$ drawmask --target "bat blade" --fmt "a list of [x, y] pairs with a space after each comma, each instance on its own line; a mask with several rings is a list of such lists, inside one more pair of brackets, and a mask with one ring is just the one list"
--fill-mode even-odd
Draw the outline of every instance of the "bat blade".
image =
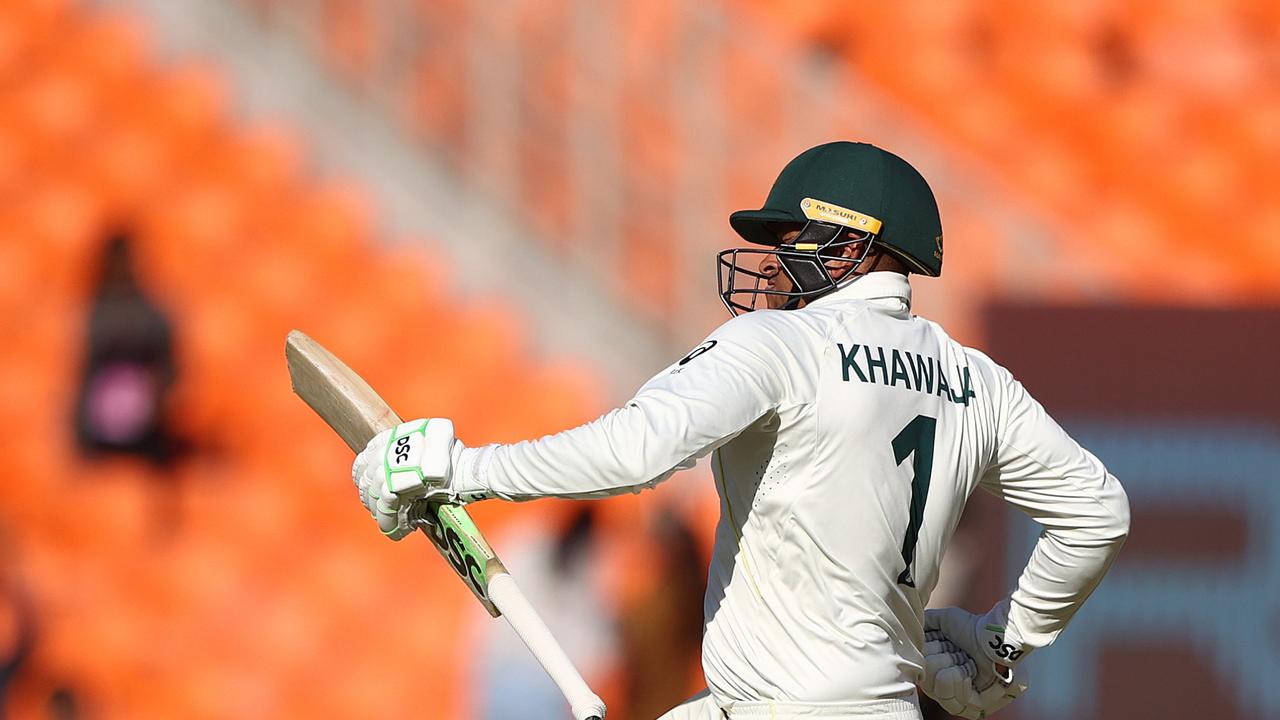
[[289, 333], [286, 344], [286, 357], [293, 391], [343, 439], [352, 451], [358, 453], [364, 449], [370, 439], [383, 430], [399, 424], [401, 420], [388, 404], [355, 372], [320, 344], [301, 331], [294, 330]]
[[[293, 390], [355, 453], [361, 452], [376, 434], [401, 422], [400, 416], [356, 373], [319, 343], [301, 331], [292, 330], [287, 337], [285, 353]], [[491, 579], [506, 570], [464, 508], [458, 505], [432, 504], [422, 510], [425, 522], [419, 527], [491, 615], [497, 618], [501, 613], [488, 596]]]

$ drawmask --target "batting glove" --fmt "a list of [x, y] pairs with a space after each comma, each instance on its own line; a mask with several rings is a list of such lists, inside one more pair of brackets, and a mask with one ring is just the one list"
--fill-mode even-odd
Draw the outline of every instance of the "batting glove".
[[981, 690], [998, 678], [1009, 684], [1012, 680], [1012, 669], [1027, 653], [1016, 633], [1008, 632], [1007, 623], [1010, 601], [1007, 597], [998, 603], [984, 615], [975, 615], [960, 608], [952, 607], [925, 611], [924, 630], [940, 630], [946, 637], [975, 660], [977, 667], [976, 683]]
[[451, 501], [455, 499], [449, 488], [452, 470], [458, 455], [466, 447], [455, 438], [453, 421], [442, 418], [410, 420], [373, 437], [362, 452], [357, 455], [352, 467], [352, 478], [363, 504], [373, 517], [384, 535], [397, 541], [412, 533], [416, 527], [415, 504], [421, 501]]
[[970, 655], [937, 630], [927, 630], [925, 636], [925, 675], [922, 690], [941, 705], [949, 714], [973, 720], [989, 717], [1022, 694], [1028, 686], [1022, 683], [1006, 684], [997, 680], [981, 691], [976, 687], [977, 663]]
[[[965, 654], [973, 664], [972, 685], [977, 693], [1002, 707], [1025, 690], [1027, 686], [1014, 684], [1013, 666], [1028, 653], [1014, 632], [1009, 634], [1007, 624], [1010, 602], [1006, 597], [984, 615], [977, 615], [955, 607], [925, 611], [924, 624], [926, 636], [947, 641]], [[979, 709], [989, 714], [999, 707], [979, 704]], [[1009, 692], [1013, 692], [1012, 697], [1005, 697]]]

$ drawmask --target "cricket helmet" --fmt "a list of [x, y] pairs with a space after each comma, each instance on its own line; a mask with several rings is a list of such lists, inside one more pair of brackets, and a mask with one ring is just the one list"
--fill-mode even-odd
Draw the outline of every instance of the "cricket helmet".
[[[760, 295], [784, 295], [789, 309], [840, 287], [856, 278], [853, 272], [846, 273], [837, 283], [826, 264], [836, 258], [859, 265], [875, 245], [902, 261], [914, 273], [939, 277], [942, 269], [942, 229], [936, 201], [925, 179], [905, 159], [871, 144], [838, 141], [809, 148], [786, 165], [772, 187], [762, 209], [733, 212], [729, 219], [731, 227], [746, 241], [765, 248], [733, 248], [717, 254], [720, 296], [732, 314], [753, 310]], [[773, 254], [796, 288], [789, 292], [765, 288], [766, 276], [742, 265], [740, 261], [752, 256], [756, 261]], [[780, 243], [775, 225], [782, 222], [800, 225], [800, 234], [786, 244]], [[858, 258], [843, 256], [843, 247], [866, 241]]]

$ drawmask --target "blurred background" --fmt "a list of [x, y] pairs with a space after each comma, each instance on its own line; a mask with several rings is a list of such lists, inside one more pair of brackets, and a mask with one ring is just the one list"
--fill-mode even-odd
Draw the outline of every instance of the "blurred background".
[[[605, 412], [727, 317], [715, 294], [713, 252], [738, 243], [725, 222], [730, 210], [759, 206], [779, 168], [805, 147], [836, 138], [872, 141], [910, 159], [934, 185], [950, 249], [942, 279], [916, 278], [916, 309], [1005, 364], [1124, 481], [1133, 505], [1133, 535], [1118, 564], [1058, 644], [1026, 662], [1033, 689], [1002, 718], [1280, 718], [1280, 309], [1280, 7], [1268, 0], [850, 3], [831, 0], [380, 0], [3, 0], [0, 4], [0, 691], [0, 715], [15, 718], [565, 718], [562, 701], [503, 624], [490, 621], [423, 538], [387, 544], [356, 503], [346, 448], [290, 394], [282, 349], [286, 331], [301, 327], [343, 357], [406, 416], [451, 415], [468, 444], [518, 440], [562, 429]], [[652, 718], [702, 686], [698, 660], [702, 587], [717, 503], [703, 467], [642, 496], [593, 503], [480, 504], [475, 516], [619, 720]], [[982, 609], [1013, 586], [1037, 529], [985, 497], [974, 498], [933, 602]]]

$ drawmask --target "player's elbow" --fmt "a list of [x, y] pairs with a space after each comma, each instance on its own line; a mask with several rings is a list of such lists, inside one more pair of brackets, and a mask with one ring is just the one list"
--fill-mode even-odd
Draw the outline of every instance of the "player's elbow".
[[1107, 539], [1118, 545], [1122, 544], [1127, 538], [1130, 530], [1130, 506], [1127, 494], [1115, 476], [1107, 475], [1107, 491], [1101, 498], [1103, 507], [1107, 520], [1105, 530]]

